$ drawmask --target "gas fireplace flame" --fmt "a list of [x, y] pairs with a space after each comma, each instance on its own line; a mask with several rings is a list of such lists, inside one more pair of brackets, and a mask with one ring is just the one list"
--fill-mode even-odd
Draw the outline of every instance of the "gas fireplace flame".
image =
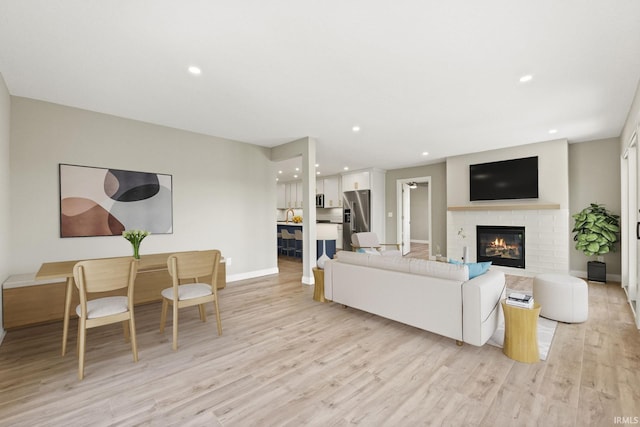
[[506, 245], [504, 239], [500, 238], [496, 238], [491, 244], [492, 247], [501, 248], [506, 248]]

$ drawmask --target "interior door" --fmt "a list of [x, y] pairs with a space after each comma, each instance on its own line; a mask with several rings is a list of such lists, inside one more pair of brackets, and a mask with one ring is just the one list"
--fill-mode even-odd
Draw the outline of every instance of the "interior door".
[[408, 254], [411, 250], [411, 244], [410, 240], [411, 232], [410, 217], [411, 219], [410, 202], [410, 190], [407, 183], [402, 184], [402, 255]]

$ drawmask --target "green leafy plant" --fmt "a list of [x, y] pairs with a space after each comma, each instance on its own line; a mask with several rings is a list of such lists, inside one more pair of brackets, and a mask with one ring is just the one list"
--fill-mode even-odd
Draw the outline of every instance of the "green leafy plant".
[[581, 251], [588, 256], [599, 255], [603, 255], [610, 252], [615, 251], [615, 245], [619, 238], [618, 234], [620, 230], [619, 221], [619, 216], [608, 211], [603, 205], [599, 204], [591, 203], [590, 206], [578, 213], [573, 215], [575, 222], [572, 232], [575, 232], [574, 239], [576, 243], [575, 248]]

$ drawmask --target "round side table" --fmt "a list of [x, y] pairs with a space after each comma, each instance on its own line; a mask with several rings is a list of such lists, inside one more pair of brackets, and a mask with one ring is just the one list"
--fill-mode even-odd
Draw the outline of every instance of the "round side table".
[[314, 286], [314, 292], [313, 299], [320, 302], [328, 302], [324, 295], [324, 271], [325, 270], [313, 267], [312, 269], [314, 276], [315, 285]]
[[539, 353], [537, 335], [537, 321], [541, 308], [540, 304], [534, 302], [534, 307], [530, 309], [512, 306], [502, 300], [501, 304], [504, 312], [505, 326], [503, 352], [506, 356], [517, 361], [528, 363], [534, 363], [539, 362]]

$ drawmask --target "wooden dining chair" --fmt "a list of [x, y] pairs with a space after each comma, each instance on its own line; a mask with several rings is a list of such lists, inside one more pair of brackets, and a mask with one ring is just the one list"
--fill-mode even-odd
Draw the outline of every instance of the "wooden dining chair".
[[[114, 258], [82, 261], [75, 264], [73, 271], [75, 282], [79, 291], [80, 303], [76, 308], [76, 312], [79, 318], [78, 325], [78, 355], [79, 359], [78, 376], [81, 381], [84, 376], [84, 363], [86, 343], [86, 330], [92, 328], [122, 321], [126, 340], [130, 339], [134, 362], [138, 361], [133, 304], [134, 283], [137, 272], [138, 262], [129, 256], [121, 258]], [[126, 295], [110, 296], [95, 296], [90, 294], [121, 290], [126, 289]]]
[[[206, 315], [205, 303], [212, 302], [214, 306], [216, 316], [218, 335], [222, 335], [222, 329], [218, 303], [217, 278], [221, 254], [219, 250], [204, 251], [184, 252], [170, 255], [167, 260], [168, 270], [172, 278], [173, 287], [165, 289], [161, 292], [163, 299], [160, 327], [160, 333], [164, 332], [168, 307], [171, 303], [173, 310], [173, 350], [177, 350], [178, 332], [178, 309], [198, 305], [200, 318], [205, 323]], [[201, 282], [201, 280], [211, 277], [211, 285]], [[185, 283], [188, 281], [193, 283]]]

